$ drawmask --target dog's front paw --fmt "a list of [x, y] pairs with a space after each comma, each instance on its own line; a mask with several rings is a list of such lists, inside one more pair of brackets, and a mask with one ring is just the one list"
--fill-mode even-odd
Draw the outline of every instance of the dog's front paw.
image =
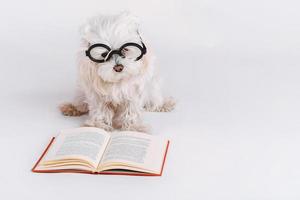
[[146, 111], [151, 112], [169, 112], [173, 110], [175, 108], [176, 102], [172, 97], [171, 97], [164, 99], [164, 101], [162, 105], [148, 104], [145, 105], [144, 108]]
[[84, 124], [83, 125], [83, 126], [94, 127], [101, 128], [105, 130], [110, 132], [114, 130], [114, 128], [110, 125], [101, 120], [93, 120], [90, 119], [86, 120]]
[[176, 103], [176, 101], [171, 97], [167, 98], [164, 100], [164, 101], [163, 105], [159, 108], [159, 112], [169, 112], [173, 110], [174, 110]]
[[120, 130], [125, 131], [134, 131], [146, 133], [150, 133], [150, 129], [151, 130], [149, 126], [144, 124], [132, 124], [128, 125], [129, 124], [125, 125], [124, 125], [120, 127]]
[[81, 105], [76, 106], [71, 103], [65, 103], [61, 105], [60, 104], [59, 108], [62, 114], [66, 116], [80, 116], [88, 113], [88, 107], [86, 103], [84, 103]]

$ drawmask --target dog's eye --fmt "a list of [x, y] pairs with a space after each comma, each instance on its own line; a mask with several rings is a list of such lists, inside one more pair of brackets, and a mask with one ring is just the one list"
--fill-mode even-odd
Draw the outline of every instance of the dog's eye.
[[105, 52], [101, 54], [103, 58], [104, 57], [105, 58], [108, 54], [108, 52]]
[[95, 59], [102, 60], [107, 56], [108, 52], [106, 48], [100, 47], [96, 47], [92, 49], [91, 49], [90, 53], [93, 58]]
[[123, 56], [129, 59], [134, 59], [138, 57], [142, 54], [141, 50], [135, 46], [128, 46], [125, 48], [123, 48], [121, 52]]
[[122, 55], [126, 55], [126, 51], [127, 52], [130, 50], [127, 48], [123, 48], [121, 51]]
[[127, 53], [129, 50], [128, 48], [123, 48], [121, 51], [121, 57], [124, 58], [125, 58]]

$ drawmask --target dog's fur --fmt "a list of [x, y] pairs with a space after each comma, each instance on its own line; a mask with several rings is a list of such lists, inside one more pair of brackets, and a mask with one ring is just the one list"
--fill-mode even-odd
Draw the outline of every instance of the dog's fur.
[[[99, 43], [103, 43], [109, 45], [112, 49], [116, 49], [126, 42], [133, 42], [141, 44], [140, 36], [138, 33], [139, 23], [137, 18], [128, 12], [124, 12], [116, 15], [102, 15], [89, 19], [81, 28], [81, 34], [82, 40], [81, 49], [78, 55], [79, 67], [79, 88], [74, 103], [63, 104], [60, 108], [64, 115], [73, 116], [78, 116], [88, 113], [89, 117], [85, 124], [87, 126], [95, 126], [110, 131], [114, 129], [128, 130], [146, 132], [148, 131], [146, 126], [142, 123], [141, 116], [143, 110], [162, 112], [171, 111], [175, 105], [173, 98], [163, 98], [161, 91], [158, 77], [153, 62], [153, 57], [149, 49], [146, 55], [141, 59], [137, 61], [131, 60], [117, 56], [104, 63], [96, 63], [91, 61], [84, 53], [90, 44]], [[113, 67], [117, 64], [122, 64], [124, 68], [123, 72], [114, 72]]]

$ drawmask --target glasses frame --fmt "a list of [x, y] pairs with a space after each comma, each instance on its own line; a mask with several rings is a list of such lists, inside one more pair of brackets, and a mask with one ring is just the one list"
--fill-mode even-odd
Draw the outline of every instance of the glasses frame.
[[[147, 52], [147, 49], [144, 43], [141, 40], [142, 46], [136, 43], [131, 42], [123, 44], [119, 49], [113, 50], [107, 45], [106, 44], [98, 43], [91, 45], [85, 52], [86, 56], [91, 60], [94, 62], [98, 63], [102, 63], [107, 61], [115, 54], [120, 55], [118, 56], [124, 57], [122, 54], [122, 50], [129, 46], [133, 46], [138, 48], [141, 52], [141, 56], [140, 54], [135, 60], [136, 61], [140, 60]], [[104, 53], [101, 55], [105, 58], [103, 59], [95, 59], [91, 54], [92, 49], [98, 47], [102, 47], [108, 50], [108, 53]]]

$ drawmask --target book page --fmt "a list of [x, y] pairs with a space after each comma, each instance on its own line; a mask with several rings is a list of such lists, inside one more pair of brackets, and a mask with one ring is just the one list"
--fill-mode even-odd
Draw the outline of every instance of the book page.
[[146, 171], [159, 173], [161, 169], [164, 157], [167, 144], [167, 140], [165, 140], [156, 136], [153, 136], [142, 133], [136, 132], [130, 132], [126, 131], [122, 132], [112, 133], [111, 138], [103, 157], [99, 166], [99, 170], [114, 169], [130, 169], [133, 167]]
[[78, 164], [78, 160], [82, 160], [87, 161], [88, 164], [92, 164], [94, 168], [97, 167], [100, 160], [109, 141], [110, 135], [101, 129], [89, 127], [81, 127], [83, 128], [70, 129], [62, 131], [55, 139], [49, 150], [43, 159], [41, 164], [58, 167], [64, 165], [68, 162], [70, 164]]

